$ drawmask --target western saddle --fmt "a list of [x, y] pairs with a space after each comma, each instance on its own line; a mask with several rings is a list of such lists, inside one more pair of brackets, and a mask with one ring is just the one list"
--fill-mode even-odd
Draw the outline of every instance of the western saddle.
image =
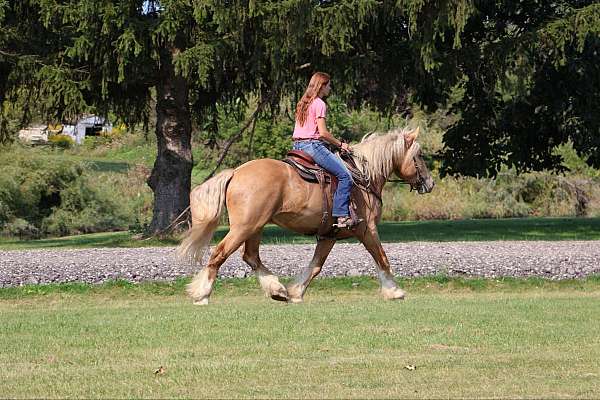
[[[330, 217], [333, 204], [333, 196], [337, 187], [338, 181], [337, 177], [320, 167], [308, 153], [298, 150], [292, 150], [287, 153], [287, 157], [282, 161], [294, 167], [301, 177], [305, 180], [312, 183], [316, 183], [320, 184], [323, 201], [323, 212], [320, 225], [317, 232], [317, 239], [334, 239], [339, 229], [333, 226], [333, 217]], [[354, 183], [362, 189], [370, 187], [368, 179], [359, 169], [356, 165], [354, 159], [347, 153], [339, 153], [351, 173]], [[353, 195], [351, 193], [349, 212], [355, 229], [362, 221], [356, 214], [356, 203]]]

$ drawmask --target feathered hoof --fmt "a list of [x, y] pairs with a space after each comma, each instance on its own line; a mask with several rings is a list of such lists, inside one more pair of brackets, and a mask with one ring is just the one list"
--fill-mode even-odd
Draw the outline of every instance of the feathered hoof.
[[271, 298], [272, 299], [278, 301], [287, 302], [288, 300], [288, 298], [287, 297], [275, 294], [274, 294], [270, 296]]
[[[271, 284], [270, 296], [272, 300], [287, 302], [288, 300], [288, 293], [285, 287], [281, 283], [277, 282], [276, 284]], [[275, 288], [272, 287], [275, 286]]]
[[201, 306], [205, 306], [209, 304], [209, 298], [201, 298], [203, 299], [195, 300], [194, 299], [193, 304], [196, 305]]
[[303, 292], [302, 287], [298, 284], [292, 284], [287, 287], [288, 301], [290, 303], [298, 304], [303, 302]]
[[403, 300], [406, 296], [405, 292], [401, 289], [397, 288], [390, 288], [388, 289], [382, 289], [382, 294], [385, 300]]

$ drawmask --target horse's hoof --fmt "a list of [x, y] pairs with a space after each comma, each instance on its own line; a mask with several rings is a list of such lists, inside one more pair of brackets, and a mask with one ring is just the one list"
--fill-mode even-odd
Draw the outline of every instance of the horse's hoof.
[[285, 296], [278, 294], [273, 294], [269, 297], [271, 297], [271, 299], [278, 301], [287, 302], [288, 300], [289, 299]]
[[302, 298], [298, 298], [294, 297], [288, 299], [288, 302], [294, 304], [298, 304], [303, 303], [303, 299]]
[[382, 292], [384, 299], [389, 300], [402, 300], [405, 298], [405, 294], [406, 295], [404, 291], [398, 288], [393, 288], [395, 289], [388, 289], [382, 290]]
[[205, 306], [209, 304], [209, 299], [207, 298], [202, 298], [204, 299], [196, 300], [192, 303], [195, 305]]
[[278, 301], [287, 301], [288, 299], [288, 293], [286, 287], [283, 285], [277, 280], [270, 285], [268, 292], [271, 298], [272, 299]]

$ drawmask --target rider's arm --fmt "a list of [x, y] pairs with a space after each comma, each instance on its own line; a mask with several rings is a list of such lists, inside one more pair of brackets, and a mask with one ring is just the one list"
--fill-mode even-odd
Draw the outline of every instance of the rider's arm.
[[348, 144], [341, 141], [335, 138], [328, 130], [326, 126], [325, 118], [317, 118], [317, 125], [319, 133], [320, 139], [325, 141], [336, 146], [348, 151], [350, 148]]

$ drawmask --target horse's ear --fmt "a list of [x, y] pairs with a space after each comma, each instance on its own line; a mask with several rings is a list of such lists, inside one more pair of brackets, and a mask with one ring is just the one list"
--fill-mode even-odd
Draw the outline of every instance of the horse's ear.
[[420, 131], [420, 127], [417, 127], [417, 128], [410, 132], [405, 133], [404, 135], [405, 143], [405, 147], [407, 148], [411, 147], [414, 142], [418, 136]]
[[375, 132], [376, 131], [372, 131], [370, 132], [369, 132], [363, 136], [360, 142], [361, 143], [363, 143], [372, 136]]

